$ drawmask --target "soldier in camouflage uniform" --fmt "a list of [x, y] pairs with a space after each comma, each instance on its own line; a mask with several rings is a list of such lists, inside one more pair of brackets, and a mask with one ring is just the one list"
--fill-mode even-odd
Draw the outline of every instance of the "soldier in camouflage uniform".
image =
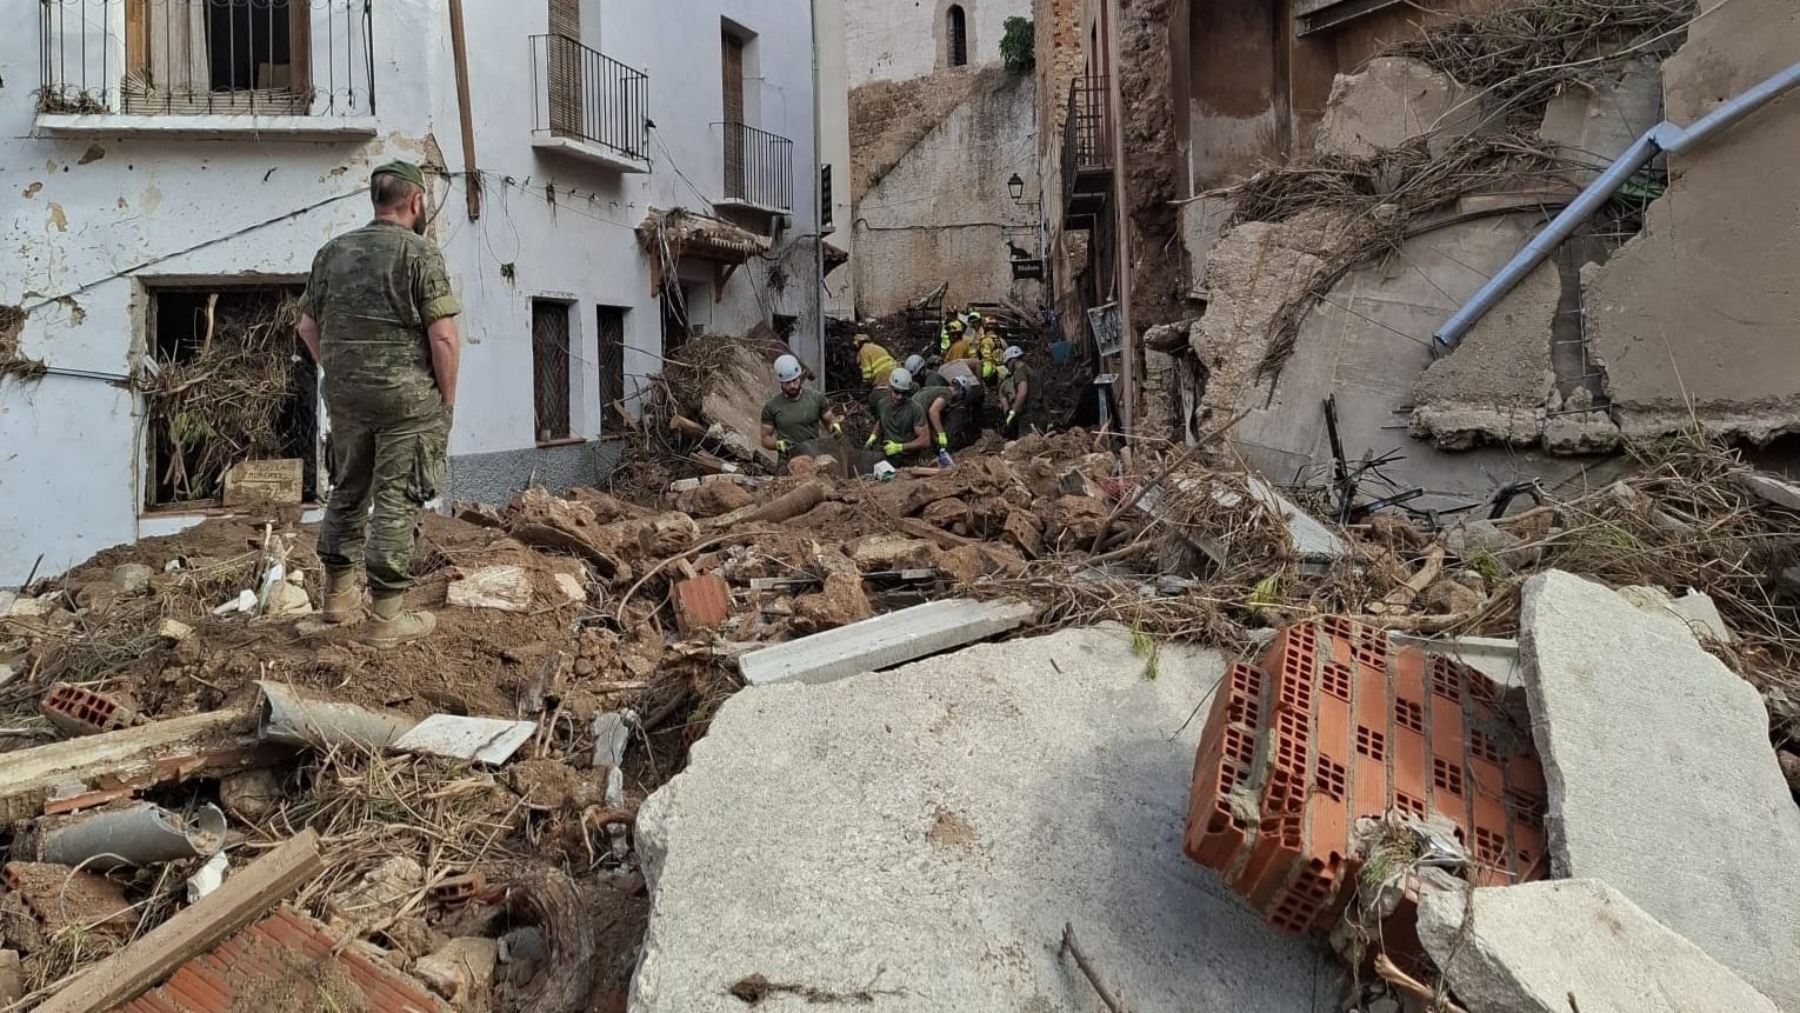
[[456, 387], [458, 339], [454, 318], [460, 311], [439, 251], [423, 234], [429, 219], [423, 173], [412, 163], [390, 162], [375, 169], [371, 178], [374, 221], [328, 242], [316, 255], [301, 307], [300, 336], [323, 369], [323, 393], [331, 425], [331, 493], [316, 549], [325, 570], [324, 617], [331, 622], [348, 622], [360, 617], [360, 597], [355, 578], [359, 557], [366, 569], [373, 617], [363, 639], [382, 647], [425, 636], [436, 626], [431, 613], [403, 611], [422, 505], [436, 496], [444, 480], [446, 447]]

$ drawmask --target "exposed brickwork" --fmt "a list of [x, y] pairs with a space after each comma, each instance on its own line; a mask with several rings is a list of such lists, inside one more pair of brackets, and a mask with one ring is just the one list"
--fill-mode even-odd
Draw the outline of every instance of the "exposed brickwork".
[[1359, 865], [1352, 855], [1355, 820], [1394, 811], [1423, 819], [1433, 814], [1447, 818], [1476, 863], [1475, 878], [1480, 885], [1501, 885], [1542, 876], [1544, 777], [1527, 735], [1506, 733], [1510, 721], [1500, 712], [1501, 693], [1488, 679], [1450, 659], [1426, 656], [1415, 648], [1391, 651], [1384, 633], [1338, 616], [1281, 630], [1257, 666], [1234, 664], [1213, 704], [1197, 754], [1184, 848], [1193, 859], [1215, 869], [1276, 927], [1294, 933], [1333, 925], [1350, 899]]

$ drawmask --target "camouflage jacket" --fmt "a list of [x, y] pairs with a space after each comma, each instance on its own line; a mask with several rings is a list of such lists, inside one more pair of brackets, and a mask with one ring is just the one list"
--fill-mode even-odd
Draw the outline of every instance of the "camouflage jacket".
[[399, 225], [377, 221], [328, 241], [315, 256], [301, 309], [318, 323], [326, 399], [343, 409], [381, 415], [412, 414], [434, 407], [441, 398], [435, 382], [426, 335], [426, 326], [461, 309], [449, 282], [441, 253], [430, 241]]

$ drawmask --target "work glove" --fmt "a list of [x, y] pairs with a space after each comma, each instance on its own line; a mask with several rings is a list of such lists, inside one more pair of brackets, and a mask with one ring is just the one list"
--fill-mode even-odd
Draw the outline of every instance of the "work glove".
[[873, 447], [877, 440], [877, 435], [872, 432], [865, 443], [865, 449]]
[[842, 436], [843, 432], [842, 424], [835, 422], [831, 424], [831, 430], [835, 435]]
[[883, 448], [885, 456], [894, 456], [899, 454], [904, 450], [904, 446], [897, 441], [889, 440], [884, 443]]
[[947, 449], [948, 439], [947, 433], [940, 431], [936, 437], [937, 446], [942, 450]]
[[778, 452], [785, 454], [789, 448], [789, 443], [784, 439], [778, 438], [776, 442], [776, 448]]
[[1009, 411], [1005, 418], [1005, 425], [1010, 428], [1014, 425], [1016, 417], [1016, 411]]
[[942, 468], [948, 468], [953, 466], [953, 460], [949, 452], [944, 449], [940, 449], [937, 454], [937, 463]]

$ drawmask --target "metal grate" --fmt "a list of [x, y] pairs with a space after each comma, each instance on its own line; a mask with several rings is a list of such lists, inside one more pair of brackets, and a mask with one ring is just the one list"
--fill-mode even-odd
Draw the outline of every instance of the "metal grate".
[[737, 122], [726, 122], [722, 125], [724, 133], [724, 178], [726, 199], [768, 210], [785, 212], [791, 210], [793, 190], [792, 161], [793, 141]]
[[606, 418], [611, 405], [624, 397], [624, 376], [623, 357], [625, 308], [600, 305], [597, 309], [598, 359], [598, 387], [602, 411]]
[[268, 115], [361, 116], [374, 114], [371, 5], [365, 0], [40, 0], [41, 113], [168, 115]]
[[543, 300], [532, 300], [532, 335], [534, 390], [534, 416], [537, 441], [541, 443], [569, 438], [571, 432], [570, 403], [570, 306], [566, 303]]
[[639, 160], [649, 160], [648, 75], [617, 61], [564, 35], [532, 35], [533, 130], [586, 140]]

